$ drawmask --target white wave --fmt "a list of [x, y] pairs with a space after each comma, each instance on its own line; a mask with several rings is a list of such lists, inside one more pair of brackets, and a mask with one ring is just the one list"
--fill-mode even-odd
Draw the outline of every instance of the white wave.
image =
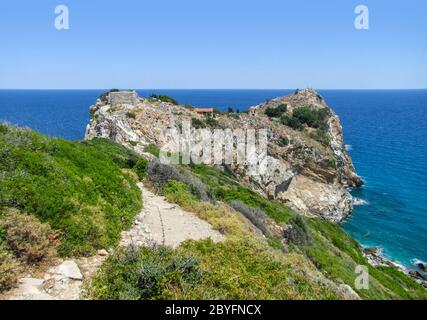
[[360, 198], [354, 197], [353, 198], [353, 204], [354, 206], [358, 206], [369, 205], [369, 202], [366, 200]]
[[423, 261], [415, 258], [411, 260], [411, 264], [415, 266], [417, 266], [419, 264], [425, 264], [427, 263]]
[[346, 150], [348, 151], [352, 150], [352, 145], [348, 144], [346, 144], [345, 147]]

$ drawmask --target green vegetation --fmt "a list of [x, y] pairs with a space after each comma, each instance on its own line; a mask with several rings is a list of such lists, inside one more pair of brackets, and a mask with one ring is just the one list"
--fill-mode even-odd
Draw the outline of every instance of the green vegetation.
[[33, 216], [21, 213], [15, 209], [7, 209], [0, 219], [0, 227], [2, 231], [2, 237], [4, 241], [16, 258], [27, 264], [36, 264], [44, 260], [48, 260], [56, 256], [53, 240], [56, 236], [48, 224], [42, 223]]
[[[393, 267], [380, 267], [378, 268], [371, 266], [363, 256], [362, 251], [359, 244], [346, 233], [339, 225], [320, 219], [313, 218], [311, 219], [306, 219], [314, 240], [314, 244], [310, 246], [303, 246], [302, 249], [306, 256], [324, 273], [328, 275], [331, 279], [348, 284], [364, 299], [427, 299], [427, 291], [408, 276]], [[354, 287], [355, 271], [356, 265], [362, 265], [367, 267], [370, 275], [369, 290], [358, 290]]]
[[0, 292], [9, 289], [17, 282], [19, 274], [21, 270], [21, 266], [13, 255], [7, 247], [0, 238]]
[[[159, 248], [153, 250], [141, 249], [131, 254], [125, 251], [120, 251], [109, 258], [94, 280], [89, 297], [101, 299], [313, 299], [339, 299], [331, 285], [321, 277], [318, 272], [338, 284], [345, 283], [354, 288], [356, 276], [354, 268], [358, 265], [368, 266], [370, 274], [370, 290], [356, 290], [361, 297], [370, 299], [427, 298], [425, 290], [404, 274], [392, 268], [373, 268], [362, 255], [360, 246], [338, 225], [319, 219], [302, 217], [280, 203], [268, 200], [241, 186], [234, 176], [226, 170], [222, 171], [203, 165], [194, 165], [186, 167], [172, 167], [156, 163], [148, 166], [147, 177], [168, 200], [195, 214], [208, 222], [226, 238], [223, 242], [214, 243], [210, 240], [196, 241], [187, 241], [175, 250]], [[268, 219], [273, 219], [279, 225], [287, 223], [282, 239], [272, 233]], [[195, 191], [200, 187], [209, 198], [202, 201]], [[186, 182], [190, 179], [197, 181], [197, 187]], [[187, 266], [191, 271], [183, 272], [182, 265]], [[282, 243], [283, 238], [289, 244], [285, 249]], [[254, 233], [254, 226], [264, 234]], [[174, 263], [175, 259], [187, 263]], [[215, 203], [212, 198], [223, 201]]]
[[[99, 249], [113, 247], [117, 244], [121, 231], [130, 226], [141, 205], [140, 191], [136, 184], [137, 179], [143, 179], [171, 202], [207, 221], [216, 230], [224, 236], [224, 242], [214, 243], [210, 240], [187, 241], [175, 250], [165, 248], [117, 249], [106, 261], [93, 280], [88, 292], [89, 297], [100, 299], [335, 299], [339, 298], [329, 279], [338, 284], [344, 283], [352, 287], [363, 299], [427, 299], [426, 290], [396, 268], [370, 266], [362, 253], [359, 245], [340, 226], [321, 219], [302, 217], [282, 203], [261, 196], [244, 187], [226, 166], [222, 171], [205, 165], [169, 166], [161, 163], [156, 159], [148, 163], [126, 148], [102, 139], [82, 142], [70, 142], [60, 139], [53, 139], [26, 129], [20, 129], [6, 125], [0, 125], [0, 291], [10, 288], [16, 281], [20, 272], [57, 256], [88, 255]], [[359, 265], [367, 266], [369, 273], [369, 290], [355, 289], [355, 268]], [[155, 146], [148, 146], [151, 152], [158, 150]]]
[[289, 145], [289, 139], [286, 137], [281, 137], [278, 141], [277, 143], [279, 145], [277, 146], [284, 147], [286, 146]]
[[211, 192], [217, 199], [225, 202], [236, 201], [240, 201], [250, 208], [258, 208], [264, 211], [270, 218], [279, 223], [287, 222], [295, 213], [291, 209], [276, 201], [267, 199], [240, 185], [234, 176], [229, 173], [216, 170], [215, 168], [204, 165], [198, 165], [191, 168], [192, 172], [204, 183], [209, 186]]
[[281, 123], [292, 128], [296, 130], [302, 130], [306, 126], [310, 128], [316, 129], [314, 133], [310, 133], [310, 137], [316, 140], [325, 145], [328, 145], [330, 141], [327, 131], [328, 131], [328, 124], [327, 122], [330, 115], [330, 110], [326, 108], [319, 109], [315, 109], [310, 107], [305, 106], [294, 109], [291, 116], [287, 115], [283, 115], [280, 119]]
[[139, 159], [134, 167], [134, 170], [138, 176], [140, 180], [143, 180], [145, 178], [148, 166], [148, 162], [146, 159], [142, 158], [140, 159]]
[[192, 118], [191, 121], [191, 126], [196, 129], [208, 128], [208, 127], [212, 129], [219, 128], [220, 128], [220, 126], [217, 120], [210, 115], [207, 115], [204, 120], [201, 120], [196, 118]]
[[265, 110], [265, 114], [270, 118], [278, 118], [282, 116], [284, 112], [285, 114], [287, 110], [287, 106], [286, 104], [282, 104], [276, 107], [269, 107]]
[[205, 122], [201, 120], [196, 118], [192, 118], [191, 121], [191, 126], [196, 129], [205, 128], [206, 128], [206, 124]]
[[[154, 288], [148, 298], [153, 299], [303, 299], [313, 298], [335, 299], [336, 295], [325, 285], [308, 279], [300, 269], [312, 270], [313, 266], [303, 256], [296, 254], [285, 256], [269, 247], [268, 243], [252, 234], [247, 223], [243, 218], [224, 206], [217, 206], [197, 200], [182, 182], [170, 181], [163, 190], [168, 200], [178, 204], [186, 210], [190, 210], [209, 222], [214, 228], [222, 232], [227, 238], [224, 242], [215, 244], [211, 240], [195, 241], [187, 241], [174, 251], [158, 257], [157, 249], [152, 252], [142, 248], [138, 253], [138, 259], [128, 258], [123, 254], [109, 258], [107, 263], [94, 280], [90, 296], [94, 298], [147, 299], [145, 288]], [[142, 283], [150, 283], [143, 286], [143, 295], [136, 279], [142, 279]], [[176, 258], [187, 263], [171, 263]], [[299, 264], [299, 271], [292, 268], [293, 264]], [[190, 271], [182, 272], [182, 265]], [[153, 264], [159, 272], [153, 272]]]
[[159, 100], [163, 102], [171, 103], [172, 104], [177, 105], [179, 104], [178, 101], [171, 97], [166, 95], [159, 95], [153, 94], [149, 96], [151, 97], [149, 98]]
[[160, 149], [154, 144], [150, 144], [148, 145], [144, 148], [144, 152], [150, 153], [151, 154], [158, 158], [159, 158], [160, 153]]
[[2, 175], [0, 182], [0, 216], [9, 208], [16, 208], [23, 214], [33, 215], [40, 222], [49, 224], [50, 228], [59, 234], [57, 252], [63, 256], [89, 254], [101, 248], [107, 248], [117, 243], [121, 230], [129, 226], [141, 206], [140, 192], [133, 179], [123, 168], [132, 168], [138, 159], [134, 153], [118, 145], [99, 139], [87, 142], [70, 142], [60, 139], [53, 139], [26, 129], [22, 129], [0, 124], [0, 171]]
[[133, 112], [130, 111], [126, 112], [126, 117], [129, 118], [134, 119], [136, 118], [136, 114]]
[[296, 216], [289, 220], [290, 229], [286, 232], [285, 236], [286, 236], [287, 240], [296, 245], [302, 245], [306, 246], [312, 244], [313, 242], [311, 234], [311, 232], [307, 226], [306, 222], [305, 221], [300, 215], [296, 215]]
[[131, 247], [117, 252], [104, 263], [98, 275], [93, 282], [91, 292], [92, 298], [101, 299], [125, 299], [130, 300], [163, 299], [175, 299], [184, 294], [191, 291], [200, 280], [203, 275], [199, 268], [199, 260], [164, 247], [160, 246], [152, 250], [144, 248], [137, 250]]

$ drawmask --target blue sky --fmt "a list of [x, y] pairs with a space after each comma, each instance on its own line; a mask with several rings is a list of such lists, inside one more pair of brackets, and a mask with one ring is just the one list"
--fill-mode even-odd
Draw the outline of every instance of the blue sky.
[[[153, 1], [122, 0], [118, 1], [84, 0], [16, 0], [2, 2], [0, 9], [0, 88], [159, 88], [300, 88], [304, 87], [369, 89], [380, 88], [427, 88], [427, 0], [388, 1], [384, 0], [304, 0], [296, 1], [276, 0], [251, 1], [231, 0], [159, 0]], [[70, 30], [57, 31], [54, 27], [54, 8], [60, 4], [68, 5], [70, 12]], [[370, 30], [356, 30], [354, 26], [354, 8], [359, 4], [368, 5], [370, 12]]]

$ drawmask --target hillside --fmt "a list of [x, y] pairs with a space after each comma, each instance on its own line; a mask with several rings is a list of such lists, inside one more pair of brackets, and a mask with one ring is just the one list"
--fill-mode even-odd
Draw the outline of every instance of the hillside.
[[[31, 274], [34, 278], [24, 284], [37, 292], [49, 291], [49, 280], [57, 281], [54, 275], [47, 281], [46, 275], [57, 272], [63, 259], [77, 271], [77, 277], [67, 279], [65, 290], [73, 289], [73, 295], [43, 295], [52, 298], [132, 299], [427, 299], [427, 290], [393, 266], [375, 267], [369, 264], [360, 246], [335, 222], [350, 212], [346, 187], [361, 184], [344, 149], [333, 149], [335, 138], [339, 148], [343, 148], [341, 134], [330, 133], [326, 144], [309, 135], [318, 129], [306, 125], [289, 127], [283, 123], [295, 117], [292, 108], [282, 111], [281, 120], [276, 119], [275, 110], [266, 112], [267, 108], [276, 108], [283, 103], [277, 100], [259, 106], [259, 120], [253, 120], [250, 114], [219, 114], [215, 122], [195, 113], [191, 108], [177, 107], [173, 100], [160, 97], [129, 101], [138, 105], [120, 103], [111, 109], [104, 97], [92, 111], [92, 121], [88, 128], [87, 141], [71, 142], [47, 137], [33, 131], [0, 124], [0, 290], [8, 297], [8, 289], [22, 285], [24, 275]], [[280, 180], [286, 172], [280, 172], [265, 185], [251, 181], [241, 167], [194, 165], [169, 165], [161, 163], [158, 158], [161, 141], [157, 140], [155, 120], [171, 125], [179, 117], [196, 118], [205, 125], [222, 126], [232, 119], [235, 126], [254, 122], [267, 123], [278, 130], [286, 130], [290, 143], [280, 147], [273, 138], [268, 146], [279, 149], [268, 153], [272, 164], [300, 167], [284, 195], [272, 197], [268, 186]], [[285, 197], [304, 191], [305, 184], [294, 183], [294, 179], [308, 179], [312, 191], [323, 195], [343, 195], [332, 202], [316, 204], [298, 196], [307, 210], [298, 211], [298, 201], [285, 201]], [[303, 157], [284, 159], [277, 153], [303, 143], [319, 153], [306, 152]], [[338, 128], [334, 114], [324, 116], [320, 115], [309, 125], [323, 127], [321, 134]], [[356, 268], [361, 264], [369, 270], [369, 289], [356, 288]], [[323, 163], [329, 159], [336, 161], [334, 167], [313, 167], [314, 163]], [[348, 204], [349, 208], [336, 211], [340, 204]], [[324, 124], [326, 118], [329, 126], [316, 125], [317, 120]]]

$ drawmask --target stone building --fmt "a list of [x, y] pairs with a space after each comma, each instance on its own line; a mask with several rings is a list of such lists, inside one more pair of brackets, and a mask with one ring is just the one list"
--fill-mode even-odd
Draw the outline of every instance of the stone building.
[[136, 92], [137, 91], [120, 91], [118, 92], [110, 92], [109, 94], [108, 103], [112, 106], [123, 104], [131, 105], [135, 106], [137, 104], [138, 100], [138, 96]]

